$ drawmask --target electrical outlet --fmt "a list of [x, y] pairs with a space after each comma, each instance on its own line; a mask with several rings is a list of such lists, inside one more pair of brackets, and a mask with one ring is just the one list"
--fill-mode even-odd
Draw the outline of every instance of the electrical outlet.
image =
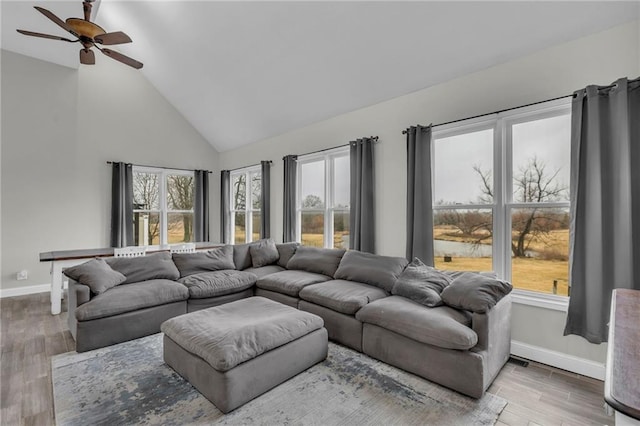
[[26, 270], [22, 270], [17, 273], [17, 280], [27, 280], [28, 278], [28, 271]]

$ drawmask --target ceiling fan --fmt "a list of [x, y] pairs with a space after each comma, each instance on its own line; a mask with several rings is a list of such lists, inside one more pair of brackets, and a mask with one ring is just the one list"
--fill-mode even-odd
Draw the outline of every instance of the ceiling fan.
[[59, 26], [77, 38], [76, 40], [71, 40], [67, 38], [52, 35], [17, 29], [18, 32], [25, 35], [69, 42], [71, 43], [80, 42], [83, 47], [80, 51], [80, 63], [90, 65], [95, 64], [95, 56], [90, 47], [95, 47], [104, 54], [109, 57], [137, 69], [144, 67], [142, 63], [121, 53], [98, 45], [115, 45], [127, 43], [132, 41], [126, 33], [120, 31], [108, 33], [102, 28], [96, 24], [90, 21], [90, 18], [93, 0], [83, 0], [84, 19], [76, 18], [67, 18], [65, 22], [48, 10], [38, 6], [33, 7]]

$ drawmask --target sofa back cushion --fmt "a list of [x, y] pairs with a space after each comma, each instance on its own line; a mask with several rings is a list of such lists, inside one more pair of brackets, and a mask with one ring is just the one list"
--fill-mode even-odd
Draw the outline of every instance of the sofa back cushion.
[[137, 282], [155, 279], [161, 279], [176, 280], [180, 277], [180, 273], [175, 265], [169, 252], [161, 252], [138, 257], [133, 257], [129, 258], [125, 257], [111, 258], [107, 259], [106, 261], [112, 269], [117, 271], [124, 275], [126, 279], [122, 284]]
[[233, 260], [235, 265], [235, 269], [239, 270], [243, 270], [252, 267], [252, 261], [250, 251], [250, 246], [256, 243], [247, 243], [243, 244], [236, 244], [231, 246], [233, 251]]
[[280, 267], [286, 268], [288, 262], [295, 253], [297, 248], [301, 245], [296, 242], [290, 242], [286, 243], [280, 243], [275, 245], [279, 253], [279, 258], [277, 263]]
[[198, 273], [222, 270], [235, 269], [233, 254], [233, 246], [226, 245], [203, 252], [187, 253], [173, 253], [173, 260], [179, 271], [181, 277], [192, 275]]
[[449, 285], [454, 278], [442, 271], [426, 265], [419, 258], [415, 258], [399, 276], [392, 290], [392, 294], [401, 296], [412, 300], [428, 307], [435, 307], [443, 304], [442, 299], [440, 295], [445, 287]]
[[273, 264], [279, 259], [279, 253], [273, 240], [269, 239], [262, 239], [249, 246], [250, 255], [253, 269]]
[[88, 286], [94, 294], [101, 294], [113, 287], [126, 281], [126, 277], [121, 273], [112, 269], [102, 258], [96, 258], [82, 264], [69, 268], [65, 268], [63, 272], [68, 277], [78, 282]]
[[333, 277], [346, 250], [340, 249], [329, 249], [303, 246], [299, 246], [287, 264], [287, 269], [300, 270], [321, 274]]
[[486, 313], [494, 306], [505, 296], [510, 293], [512, 289], [512, 285], [508, 282], [495, 278], [492, 274], [468, 272], [464, 272], [457, 275], [455, 279], [442, 291], [441, 295], [442, 299], [445, 304], [454, 308], [461, 309], [477, 313]]
[[408, 263], [405, 258], [397, 257], [382, 256], [353, 250], [349, 250], [342, 258], [339, 266], [334, 276], [337, 279], [341, 279], [369, 284], [380, 288], [390, 293], [398, 277], [402, 272]]

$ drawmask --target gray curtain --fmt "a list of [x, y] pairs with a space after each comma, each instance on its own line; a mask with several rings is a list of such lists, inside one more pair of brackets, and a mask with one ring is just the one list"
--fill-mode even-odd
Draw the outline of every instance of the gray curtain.
[[374, 207], [375, 203], [374, 176], [374, 144], [377, 138], [363, 138], [350, 143], [350, 233], [349, 248], [361, 251], [375, 253], [375, 222]]
[[640, 166], [640, 79], [630, 82], [626, 79], [619, 79], [614, 85], [603, 88], [594, 86], [575, 92], [572, 107], [571, 164], [571, 179], [570, 274], [571, 292], [565, 334], [578, 334], [594, 344], [607, 341], [607, 324], [609, 320], [611, 295], [614, 288], [630, 288], [640, 290]]
[[410, 261], [415, 257], [420, 258], [425, 264], [433, 266], [434, 251], [433, 246], [433, 223], [431, 169], [431, 126], [413, 126], [406, 130], [407, 156], [407, 201], [406, 224], [407, 228], [406, 245], [406, 257]]
[[220, 203], [220, 239], [223, 244], [229, 244], [230, 242], [230, 192], [230, 171], [226, 170], [221, 170], [221, 189], [220, 194], [221, 198]]
[[270, 238], [270, 185], [270, 173], [271, 161], [261, 161], [261, 227], [260, 238]]
[[296, 203], [297, 161], [297, 155], [288, 155], [283, 158], [284, 162], [284, 178], [283, 223], [283, 242], [293, 242], [296, 238]]
[[121, 162], [114, 162], [112, 165], [112, 194], [111, 217], [111, 247], [123, 247], [134, 245], [133, 220], [133, 180], [132, 165]]
[[194, 170], [194, 177], [195, 181], [194, 190], [194, 241], [200, 242], [205, 241], [209, 241], [209, 181], [209, 171], [205, 170]]

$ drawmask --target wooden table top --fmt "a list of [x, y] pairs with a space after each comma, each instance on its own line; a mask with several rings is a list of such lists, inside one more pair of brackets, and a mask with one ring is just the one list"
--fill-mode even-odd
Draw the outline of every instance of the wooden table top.
[[616, 410], [630, 417], [640, 420], [640, 290], [617, 289], [613, 291], [611, 310], [605, 386], [605, 401]]
[[[99, 257], [112, 257], [114, 252], [114, 247], [106, 247], [108, 248], [84, 249], [66, 250], [45, 252], [39, 253], [40, 261], [43, 262], [80, 259]], [[218, 247], [224, 244], [219, 243], [204, 242], [196, 242], [196, 249], [200, 250]], [[170, 250], [168, 246], [158, 246], [147, 251], [147, 253], [151, 253]]]

